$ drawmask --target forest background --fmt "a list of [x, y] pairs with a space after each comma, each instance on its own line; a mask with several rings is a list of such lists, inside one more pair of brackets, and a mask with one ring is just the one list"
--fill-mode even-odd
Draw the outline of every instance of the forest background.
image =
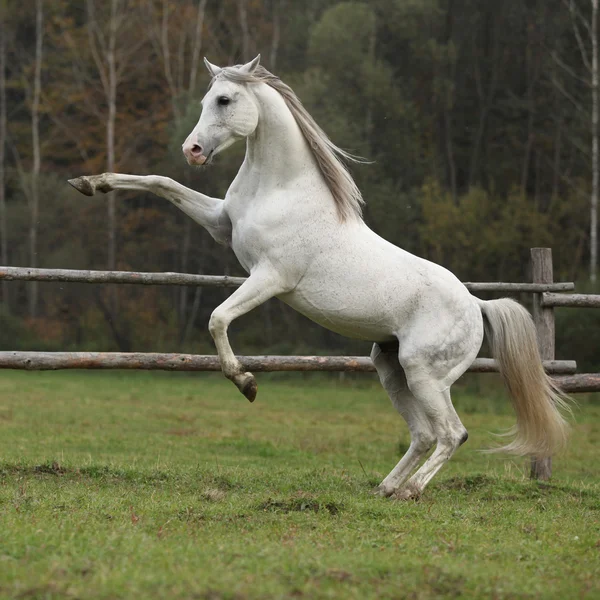
[[[13, 266], [160, 271], [244, 275], [232, 252], [216, 245], [207, 233], [172, 205], [149, 194], [123, 192], [87, 199], [68, 188], [67, 178], [106, 171], [166, 175], [210, 195], [223, 197], [244, 156], [243, 143], [222, 154], [210, 168], [192, 169], [184, 161], [180, 146], [200, 115], [200, 101], [209, 80], [201, 57], [219, 65], [239, 64], [261, 53], [262, 64], [289, 83], [336, 144], [373, 162], [350, 167], [366, 199], [365, 220], [375, 231], [402, 248], [444, 265], [464, 281], [527, 281], [530, 246], [552, 246], [556, 280], [576, 281], [578, 291], [596, 291], [590, 230], [595, 165], [592, 140], [595, 129], [593, 95], [597, 90], [597, 0], [372, 0], [365, 2], [309, 0], [0, 0], [0, 263]], [[218, 289], [3, 282], [1, 286], [0, 349], [183, 351], [214, 353], [206, 323], [213, 309], [229, 292]], [[232, 325], [233, 346], [240, 353], [368, 353], [369, 345], [345, 339], [317, 327], [275, 299]], [[558, 358], [578, 359], [581, 368], [600, 368], [600, 311], [558, 309]]]

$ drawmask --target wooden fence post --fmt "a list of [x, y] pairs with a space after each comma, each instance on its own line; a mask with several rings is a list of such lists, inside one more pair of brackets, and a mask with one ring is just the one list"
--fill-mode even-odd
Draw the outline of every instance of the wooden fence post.
[[[543, 293], [533, 293], [533, 317], [537, 333], [539, 349], [542, 360], [553, 360], [555, 356], [555, 328], [554, 311], [552, 307], [544, 307], [542, 303]], [[532, 278], [533, 283], [553, 283], [552, 249], [548, 248], [533, 248], [530, 250], [531, 256]], [[552, 474], [552, 457], [542, 458], [532, 457], [531, 464], [530, 479], [549, 480]]]

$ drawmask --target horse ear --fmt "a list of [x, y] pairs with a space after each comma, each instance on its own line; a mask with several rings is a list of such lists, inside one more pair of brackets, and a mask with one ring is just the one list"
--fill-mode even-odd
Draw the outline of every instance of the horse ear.
[[248, 63], [240, 67], [239, 70], [249, 75], [253, 74], [256, 69], [259, 65], [261, 56], [258, 53], [257, 57]]
[[222, 70], [221, 68], [217, 66], [212, 64], [204, 57], [204, 61], [205, 65], [212, 77], [216, 77]]

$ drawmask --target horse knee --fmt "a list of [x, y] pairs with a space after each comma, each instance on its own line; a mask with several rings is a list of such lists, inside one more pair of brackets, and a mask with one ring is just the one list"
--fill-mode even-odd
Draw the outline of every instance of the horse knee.
[[225, 332], [228, 326], [228, 322], [225, 317], [223, 313], [216, 308], [211, 315], [209, 322], [208, 327], [210, 333], [213, 338]]
[[456, 450], [467, 441], [468, 437], [468, 433], [465, 427], [461, 425], [457, 430], [453, 431], [452, 438], [452, 443]]
[[449, 429], [442, 434], [438, 436], [438, 445], [441, 445], [449, 450], [452, 455], [459, 447], [467, 441], [468, 437], [468, 431], [463, 427], [456, 429], [455, 428]]
[[149, 183], [154, 192], [160, 194], [160, 193], [167, 194], [172, 191], [176, 184], [172, 178], [163, 176], [155, 175], [149, 175], [148, 178]]

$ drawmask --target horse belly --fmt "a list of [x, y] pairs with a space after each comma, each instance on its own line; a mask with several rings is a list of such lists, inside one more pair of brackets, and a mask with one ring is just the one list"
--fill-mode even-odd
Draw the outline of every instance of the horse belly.
[[393, 331], [394, 327], [387, 315], [385, 310], [377, 307], [377, 302], [371, 302], [361, 294], [353, 294], [346, 289], [343, 294], [333, 288], [305, 290], [306, 286], [301, 286], [288, 294], [278, 296], [281, 300], [314, 322], [334, 332], [347, 337], [372, 341], [386, 341], [395, 339]]
[[436, 265], [394, 251], [391, 256], [371, 246], [370, 253], [366, 251], [335, 260], [335, 255], [324, 253], [320, 261], [315, 261], [293, 292], [279, 298], [315, 322], [337, 333], [350, 337], [372, 341], [385, 341], [416, 336], [427, 346], [438, 348], [453, 336], [472, 335], [465, 330], [478, 329], [477, 324], [465, 323], [465, 314], [470, 314], [473, 303], [472, 297], [454, 276]]

